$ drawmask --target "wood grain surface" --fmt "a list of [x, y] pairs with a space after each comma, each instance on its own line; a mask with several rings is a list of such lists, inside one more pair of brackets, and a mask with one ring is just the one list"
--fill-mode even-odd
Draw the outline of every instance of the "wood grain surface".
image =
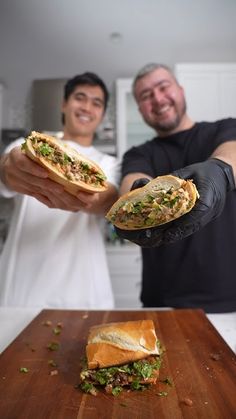
[[[0, 356], [0, 418], [9, 419], [82, 419], [125, 419], [129, 418], [146, 419], [164, 419], [192, 418], [209, 419], [236, 418], [236, 357], [201, 310], [137, 311], [85, 311], [43, 310]], [[93, 325], [114, 321], [126, 321], [139, 319], [153, 319], [158, 337], [165, 349], [160, 375], [160, 382], [148, 390], [140, 391], [123, 392], [117, 397], [100, 392], [96, 397], [82, 393], [76, 386], [79, 382], [79, 375], [81, 367], [80, 359], [85, 353], [85, 347], [89, 328]], [[54, 342], [59, 343], [58, 349], [52, 352], [48, 347]], [[50, 365], [54, 363], [58, 366]]]

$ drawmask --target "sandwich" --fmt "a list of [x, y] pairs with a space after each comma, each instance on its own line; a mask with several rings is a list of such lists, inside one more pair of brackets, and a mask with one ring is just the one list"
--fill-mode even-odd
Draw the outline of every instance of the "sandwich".
[[79, 153], [61, 140], [55, 138], [45, 134], [32, 131], [30, 135], [27, 137], [22, 145], [22, 151], [30, 158], [48, 170], [49, 174], [49, 178], [58, 183], [62, 184], [69, 193], [76, 195], [79, 190], [85, 191], [89, 193], [102, 192], [107, 189], [106, 181], [106, 177], [103, 171], [96, 163]]
[[169, 222], [180, 217], [190, 211], [194, 206], [199, 196], [196, 186], [191, 180], [185, 180], [172, 175], [158, 176], [144, 186], [129, 192], [123, 195], [115, 202], [106, 215], [107, 220], [117, 227], [124, 230], [131, 230], [144, 229], [158, 226]]
[[110, 323], [94, 326], [90, 329], [86, 349], [86, 358], [80, 375], [81, 381], [81, 387], [83, 391], [96, 395], [99, 388], [104, 388], [105, 392], [117, 395], [121, 392], [123, 388], [134, 390], [139, 390], [157, 382], [161, 361], [161, 353], [160, 344], [157, 338], [153, 321], [151, 320], [141, 320], [139, 321], [133, 321]]

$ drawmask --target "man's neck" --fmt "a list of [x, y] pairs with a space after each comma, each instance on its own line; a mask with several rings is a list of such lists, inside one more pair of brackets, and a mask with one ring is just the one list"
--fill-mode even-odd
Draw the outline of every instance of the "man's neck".
[[72, 134], [68, 132], [68, 131], [64, 129], [63, 135], [62, 139], [65, 140], [70, 140], [75, 142], [83, 146], [88, 147], [92, 145], [93, 141], [93, 136], [83, 136], [76, 134]]
[[183, 131], [190, 129], [194, 126], [195, 123], [189, 118], [187, 114], [182, 118], [182, 119], [180, 124], [174, 129], [168, 132], [162, 131], [157, 131], [160, 138], [161, 137], [167, 137], [169, 136], [177, 133]]

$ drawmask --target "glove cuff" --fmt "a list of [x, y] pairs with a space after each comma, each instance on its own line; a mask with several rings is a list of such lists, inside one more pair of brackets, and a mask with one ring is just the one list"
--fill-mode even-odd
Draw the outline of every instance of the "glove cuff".
[[227, 180], [227, 192], [234, 190], [236, 187], [234, 175], [233, 170], [231, 165], [217, 158], [210, 158], [209, 161], [213, 161], [219, 166], [220, 166], [224, 173]]

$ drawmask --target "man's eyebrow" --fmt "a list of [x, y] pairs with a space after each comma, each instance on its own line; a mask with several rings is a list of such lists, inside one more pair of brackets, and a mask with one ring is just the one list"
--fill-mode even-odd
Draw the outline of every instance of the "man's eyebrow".
[[171, 83], [171, 81], [167, 79], [163, 79], [155, 83], [151, 86], [146, 88], [141, 91], [139, 96], [140, 96], [146, 93], [147, 92], [148, 92], [154, 88], [159, 86], [163, 84], [164, 83]]

